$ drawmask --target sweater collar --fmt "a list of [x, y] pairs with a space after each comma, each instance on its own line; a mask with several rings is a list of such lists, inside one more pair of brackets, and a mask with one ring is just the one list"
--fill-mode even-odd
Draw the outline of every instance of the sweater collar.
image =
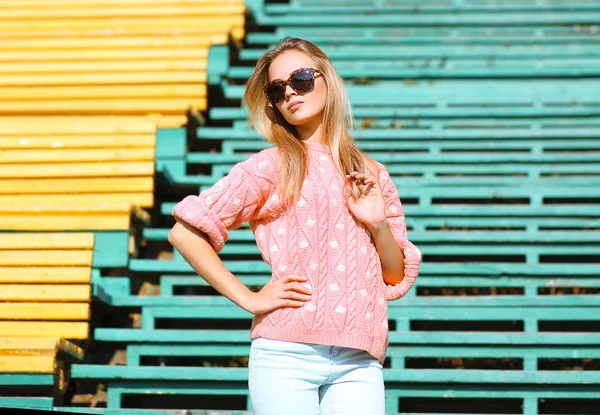
[[302, 141], [304, 142], [309, 150], [312, 150], [328, 154], [331, 154], [331, 150], [329, 145], [327, 144], [320, 143], [306, 140]]

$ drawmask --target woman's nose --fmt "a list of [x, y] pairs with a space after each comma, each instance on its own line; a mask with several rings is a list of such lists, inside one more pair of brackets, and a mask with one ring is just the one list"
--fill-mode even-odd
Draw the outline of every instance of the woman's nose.
[[291, 87], [290, 85], [286, 85], [285, 88], [285, 96], [287, 100], [291, 95], [297, 95], [296, 91], [292, 88]]

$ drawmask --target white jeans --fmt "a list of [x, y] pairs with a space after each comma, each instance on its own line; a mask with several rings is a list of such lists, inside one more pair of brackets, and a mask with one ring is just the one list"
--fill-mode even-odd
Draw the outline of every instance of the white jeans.
[[378, 359], [363, 350], [334, 346], [282, 341], [264, 338], [252, 339], [249, 362], [249, 392], [254, 415], [385, 415], [385, 396], [382, 366]]

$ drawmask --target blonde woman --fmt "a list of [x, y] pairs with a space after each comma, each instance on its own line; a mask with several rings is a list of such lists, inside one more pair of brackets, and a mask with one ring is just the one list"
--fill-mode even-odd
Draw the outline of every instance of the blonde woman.
[[[253, 314], [249, 366], [249, 390], [255, 415], [327, 415], [332, 414], [381, 415], [385, 413], [383, 368], [388, 342], [387, 301], [402, 298], [415, 282], [421, 258], [421, 252], [408, 240], [404, 214], [397, 190], [386, 168], [360, 152], [350, 134], [353, 117], [343, 82], [324, 53], [315, 45], [302, 39], [286, 38], [258, 60], [254, 72], [247, 82], [244, 98], [252, 123], [259, 133], [274, 145], [235, 165], [227, 176], [199, 195], [188, 196], [176, 205], [173, 212], [177, 222], [169, 234], [169, 241], [207, 282], [235, 304]], [[228, 237], [228, 231], [246, 223], [250, 225], [263, 258], [272, 268], [272, 278], [259, 292], [252, 292], [227, 270], [217, 255]]]

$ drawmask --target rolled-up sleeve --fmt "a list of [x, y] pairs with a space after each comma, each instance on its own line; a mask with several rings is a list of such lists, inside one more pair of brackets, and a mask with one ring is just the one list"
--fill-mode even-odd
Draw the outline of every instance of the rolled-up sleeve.
[[391, 301], [402, 297], [410, 290], [414, 283], [419, 272], [419, 268], [422, 256], [420, 250], [411, 242], [408, 239], [405, 217], [398, 191], [390, 176], [388, 171], [384, 166], [380, 172], [380, 182], [386, 206], [386, 215], [393, 235], [404, 255], [404, 278], [400, 283], [393, 285], [387, 285], [386, 290], [386, 300]]
[[252, 173], [249, 165], [257, 160], [246, 160], [235, 165], [226, 176], [222, 178], [211, 187], [203, 191], [198, 195], [191, 195], [186, 197], [173, 207], [172, 215], [179, 220], [183, 221], [196, 228], [208, 236], [209, 241], [216, 252], [220, 252], [228, 238], [228, 230], [237, 228], [252, 219], [263, 200], [263, 195], [255, 177], [249, 177]]

